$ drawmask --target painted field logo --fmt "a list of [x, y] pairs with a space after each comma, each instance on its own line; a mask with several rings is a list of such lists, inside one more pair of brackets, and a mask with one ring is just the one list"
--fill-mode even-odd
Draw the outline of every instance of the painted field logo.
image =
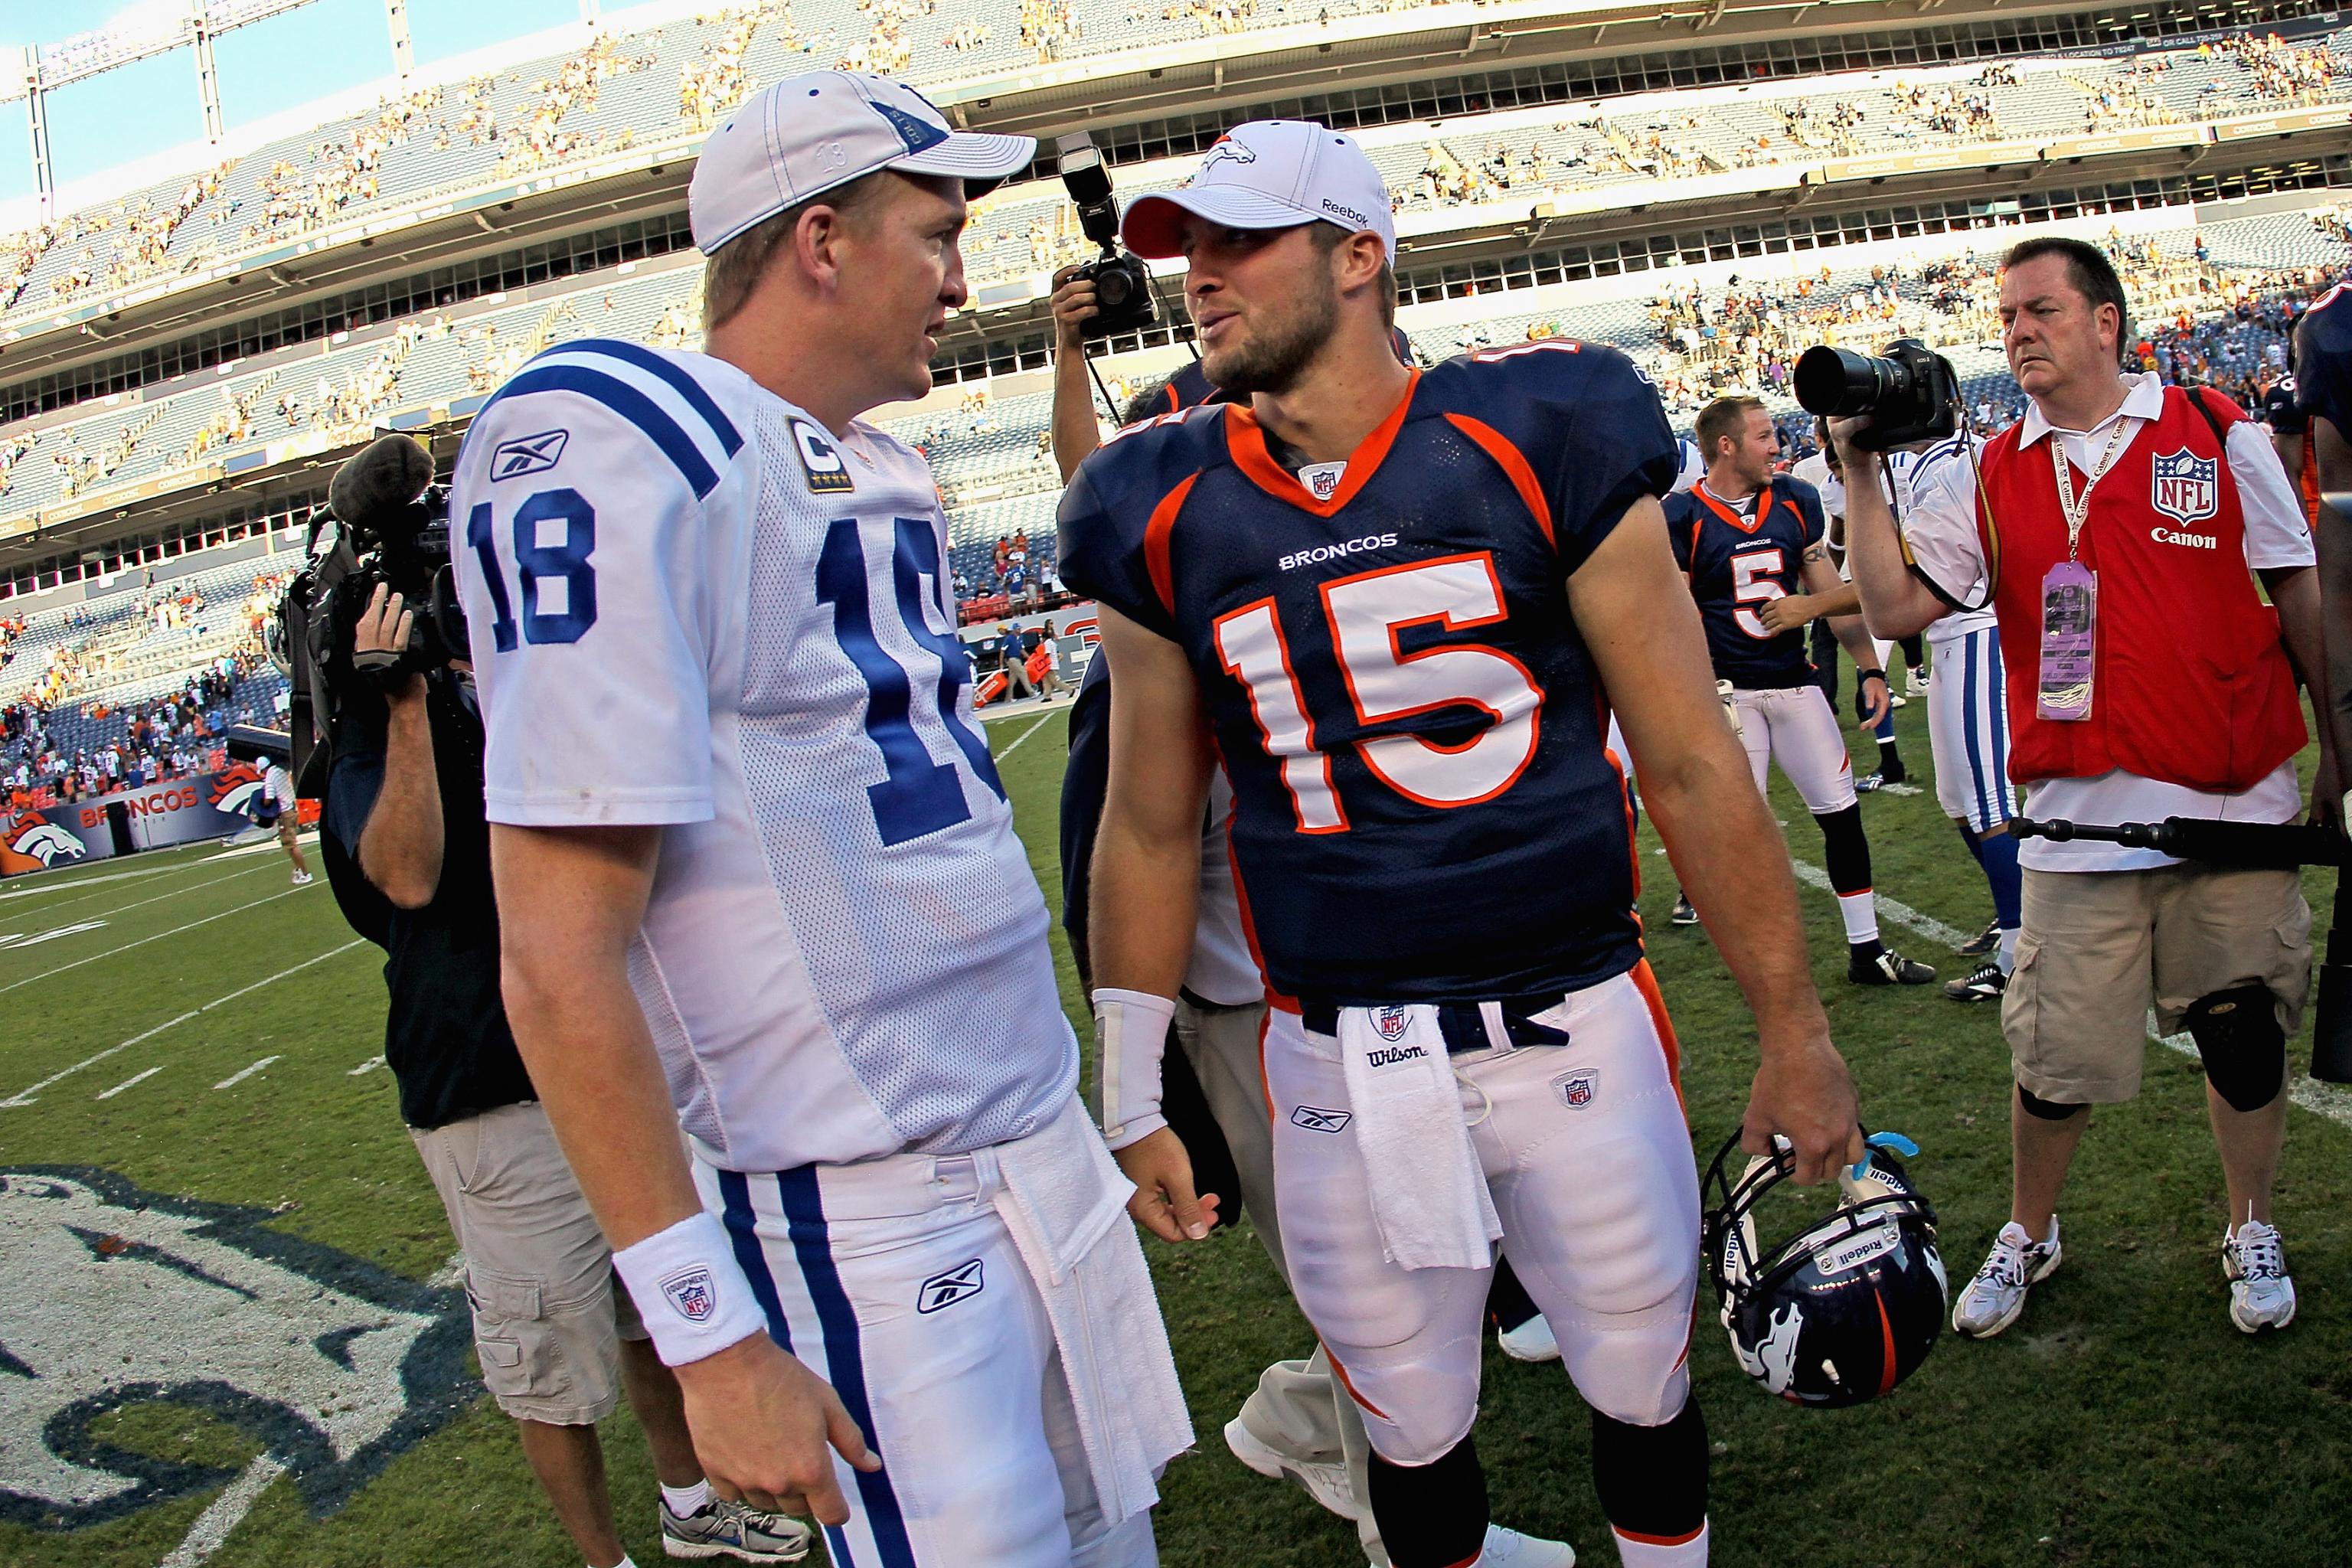
[[2218, 464], [2216, 459], [2198, 458], [2186, 447], [2153, 459], [2151, 484], [2151, 505], [2157, 512], [2189, 525], [2215, 516], [2218, 511]]
[[262, 774], [249, 763], [239, 762], [231, 763], [215, 775], [208, 797], [208, 804], [216, 810], [237, 815], [247, 815], [257, 793], [265, 782]]
[[1377, 1032], [1382, 1039], [1393, 1042], [1402, 1038], [1408, 1027], [1409, 1016], [1407, 1007], [1391, 1005], [1379, 1007], [1374, 1011], [1373, 1021]]
[[404, 1450], [444, 1425], [481, 1392], [464, 1359], [470, 1337], [463, 1291], [413, 1282], [362, 1259], [268, 1228], [268, 1213], [152, 1194], [108, 1172], [84, 1167], [0, 1167], [0, 1520], [37, 1530], [77, 1530], [222, 1486], [236, 1471], [131, 1451], [108, 1440], [102, 1419], [119, 1409], [164, 1403], [197, 1408], [248, 1434], [267, 1450], [248, 1468], [289, 1472], [314, 1518], [338, 1510]]
[[983, 1260], [974, 1258], [926, 1279], [919, 1289], [918, 1314], [929, 1314], [981, 1293], [984, 1287]]

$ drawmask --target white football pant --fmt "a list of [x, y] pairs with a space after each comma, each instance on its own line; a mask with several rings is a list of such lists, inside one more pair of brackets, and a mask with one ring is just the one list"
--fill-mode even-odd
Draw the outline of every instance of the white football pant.
[[1733, 699], [1740, 734], [1759, 793], [1766, 789], [1769, 763], [1777, 763], [1814, 816], [1827, 815], [1855, 805], [1857, 799], [1848, 750], [1838, 720], [1819, 687], [1809, 683], [1787, 689], [1734, 689]]

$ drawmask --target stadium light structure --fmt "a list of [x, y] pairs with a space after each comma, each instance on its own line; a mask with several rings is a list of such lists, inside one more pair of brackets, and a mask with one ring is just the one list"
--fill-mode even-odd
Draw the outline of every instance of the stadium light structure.
[[[176, 16], [158, 8], [136, 12], [118, 25], [75, 35], [55, 43], [26, 46], [21, 52], [21, 68], [13, 79], [0, 75], [0, 104], [23, 99], [27, 106], [36, 185], [45, 217], [54, 209], [55, 184], [45, 100], [48, 93], [113, 69], [187, 47], [194, 51], [199, 96], [207, 139], [216, 144], [225, 134], [213, 41], [229, 31], [266, 21], [310, 4], [313, 0], [186, 0], [186, 9]], [[405, 79], [413, 70], [413, 52], [406, 17], [406, 0], [383, 0], [387, 32], [397, 76]], [[582, 18], [593, 25], [599, 19], [599, 0], [579, 0]]]

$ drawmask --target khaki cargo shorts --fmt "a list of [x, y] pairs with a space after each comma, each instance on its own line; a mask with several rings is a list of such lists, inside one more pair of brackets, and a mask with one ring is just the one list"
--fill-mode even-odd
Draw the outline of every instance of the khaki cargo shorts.
[[484, 1383], [509, 1416], [552, 1425], [593, 1425], [613, 1413], [619, 1396], [618, 1340], [646, 1338], [630, 1299], [613, 1271], [610, 1250], [538, 1102], [503, 1107], [430, 1131], [410, 1130], [464, 1254], [468, 1295]]
[[2310, 912], [2294, 871], [2212, 868], [2191, 863], [2151, 869], [2096, 872], [2025, 871], [2018, 961], [2002, 1007], [2002, 1029], [2012, 1052], [2014, 1080], [2037, 1097], [2063, 1104], [2120, 1103], [2136, 1097], [2147, 1045], [2147, 1015], [2152, 1004], [2159, 1033], [2176, 1033], [2194, 1001], [2217, 991], [2259, 983], [2272, 991], [2282, 1026], [2291, 1034], [2298, 1027], [2310, 990]]

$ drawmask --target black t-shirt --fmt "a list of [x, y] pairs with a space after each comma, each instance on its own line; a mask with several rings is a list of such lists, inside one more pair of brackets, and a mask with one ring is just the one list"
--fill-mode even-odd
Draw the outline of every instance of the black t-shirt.
[[354, 693], [341, 721], [323, 811], [325, 861], [336, 896], [355, 928], [385, 949], [388, 1003], [385, 1058], [399, 1084], [402, 1116], [411, 1127], [427, 1130], [536, 1097], [504, 1014], [499, 986], [499, 942], [483, 803], [482, 727], [469, 690], [453, 675], [432, 679], [426, 702], [445, 826], [442, 872], [434, 900], [420, 910], [404, 911], [381, 896], [358, 868], [359, 842], [384, 780], [385, 711], [371, 692]]
[[2261, 398], [2260, 416], [2274, 434], [2300, 436], [2307, 432], [2307, 417], [2298, 405], [2294, 379], [2285, 378], [2273, 385]]

